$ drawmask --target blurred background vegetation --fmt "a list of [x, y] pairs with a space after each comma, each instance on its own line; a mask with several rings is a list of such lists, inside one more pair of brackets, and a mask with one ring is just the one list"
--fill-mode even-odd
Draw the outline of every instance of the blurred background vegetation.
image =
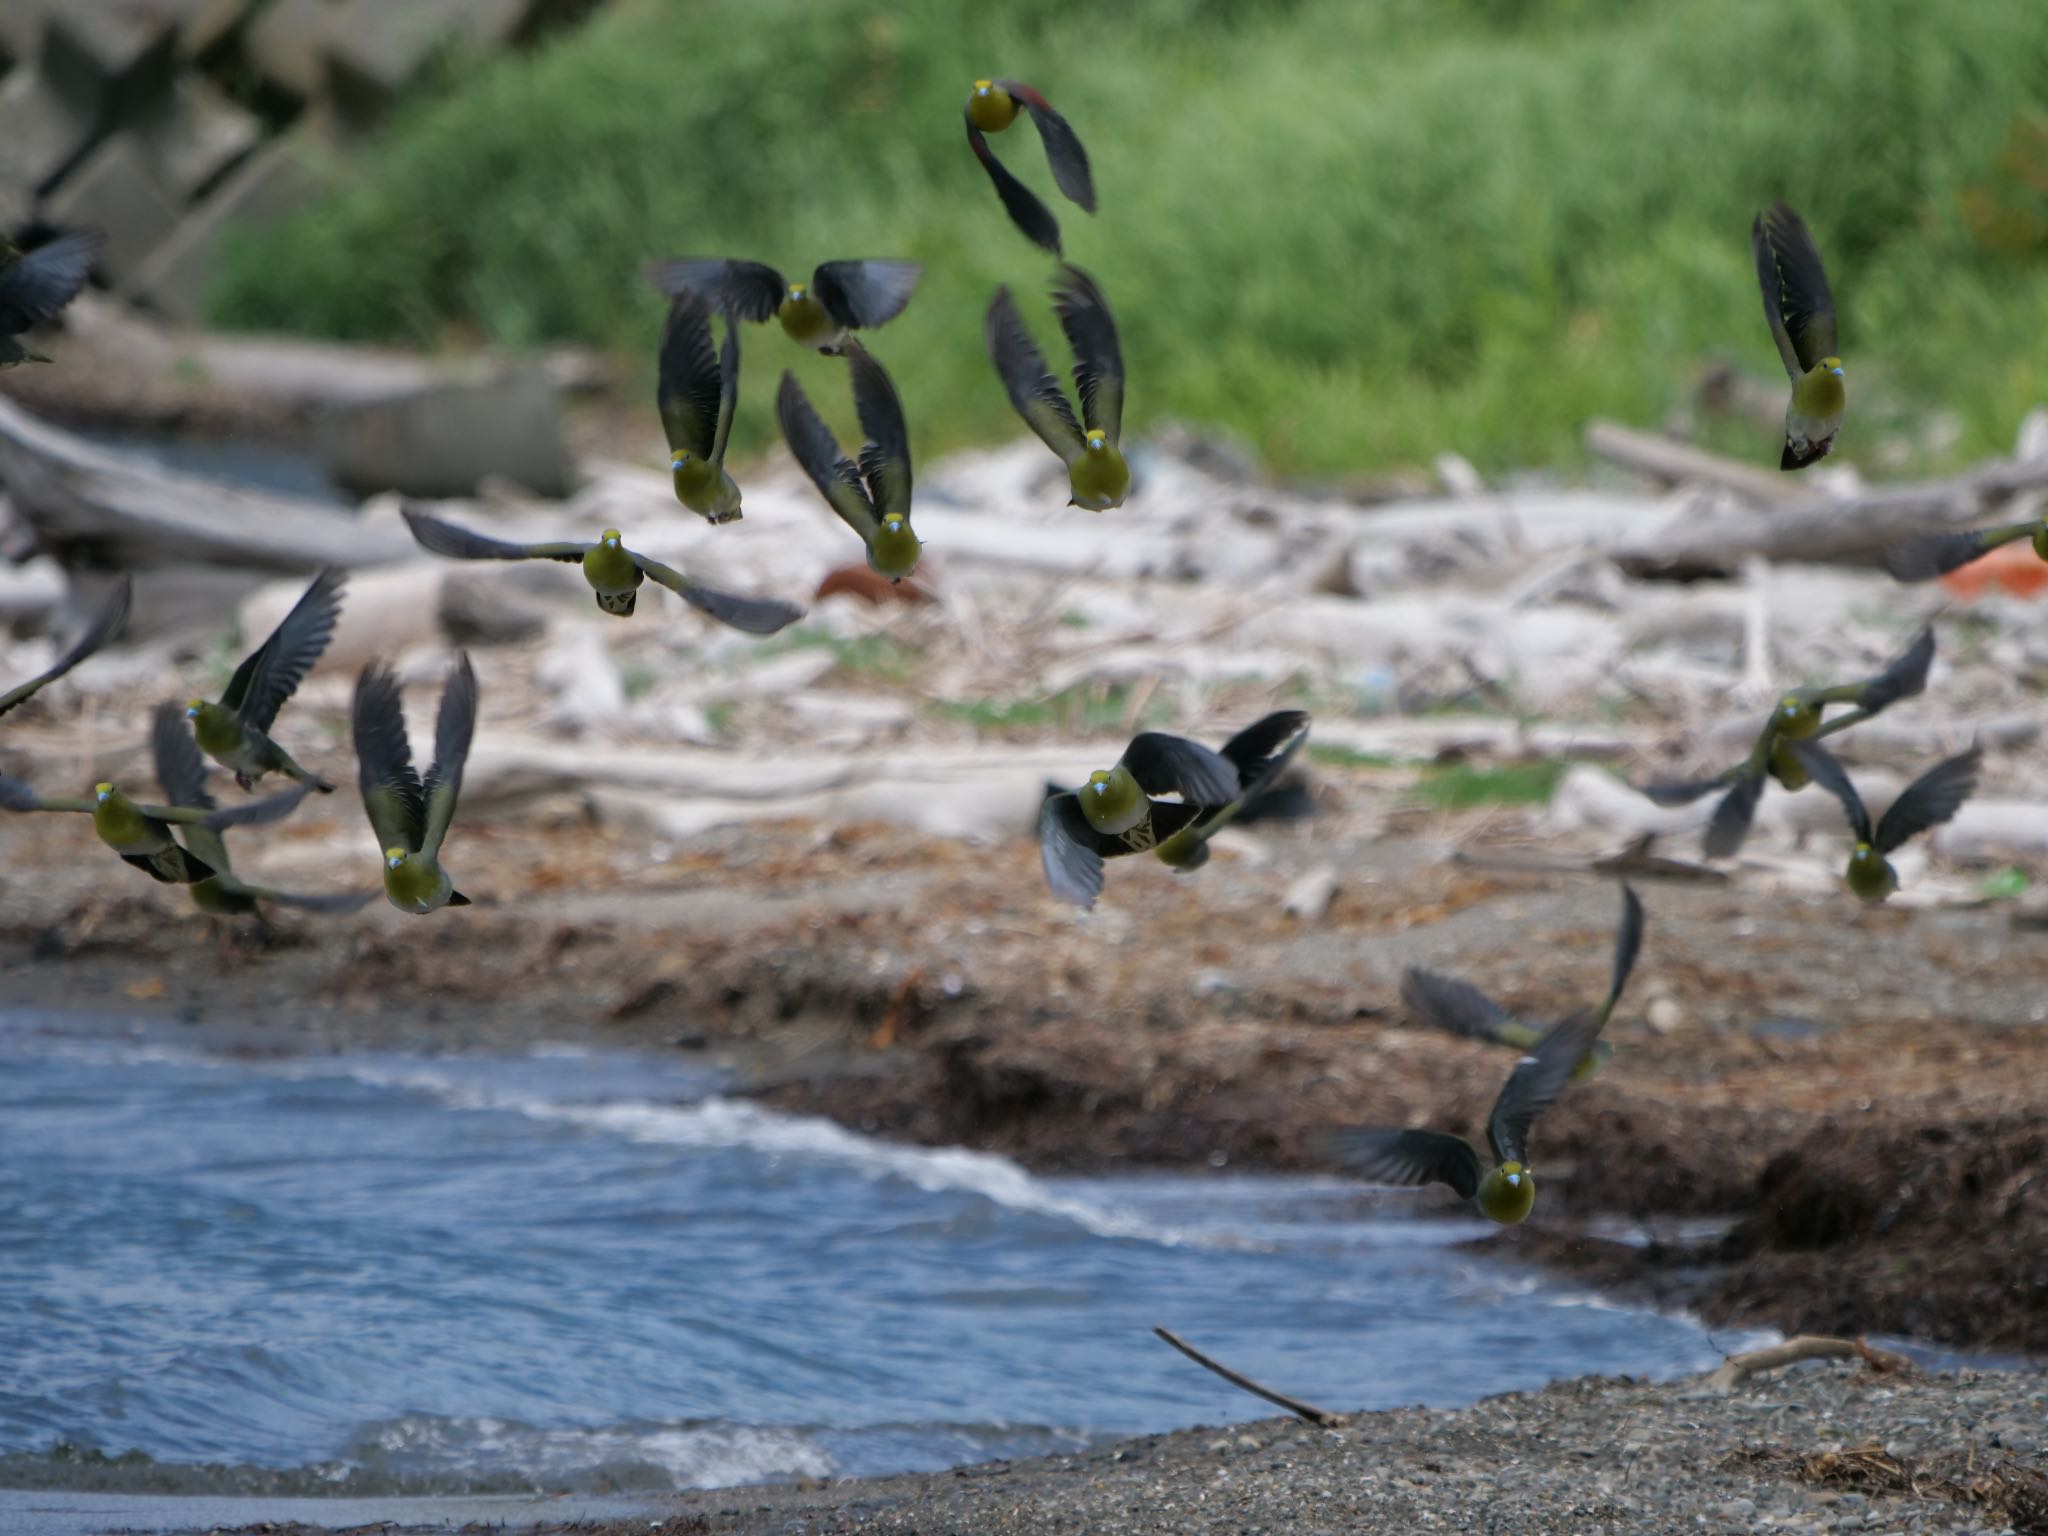
[[[1763, 201], [1784, 195], [1813, 225], [1835, 278], [1854, 405], [1844, 453], [1865, 460], [1891, 434], [1930, 465], [2008, 449], [2022, 412], [2048, 394], [2048, 6], [2037, 0], [1340, 0], [1139, 0], [999, 6], [972, 0], [621, 0], [549, 49], [454, 69], [356, 163], [338, 195], [236, 248], [212, 296], [221, 323], [438, 346], [586, 341], [650, 369], [660, 303], [636, 276], [643, 257], [678, 254], [748, 255], [799, 272], [832, 255], [911, 256], [929, 264], [921, 294], [875, 345], [901, 383], [921, 453], [1017, 434], [981, 344], [980, 318], [996, 283], [1013, 283], [1048, 342], [1047, 262], [1011, 228], [961, 136], [960, 105], [973, 76], [1010, 73], [1040, 86], [1076, 126], [1093, 156], [1102, 212], [1092, 218], [1054, 197], [1037, 140], [1023, 126], [992, 141], [1061, 217], [1069, 256], [1100, 277], [1124, 330], [1136, 426], [1170, 417], [1230, 430], [1285, 474], [1363, 473], [1457, 449], [1486, 469], [1571, 462], [1588, 415], [1655, 426], [1689, 398], [1703, 366], [1720, 359], [1782, 387], [1748, 257], [1747, 225]], [[781, 337], [760, 332], [749, 353], [739, 444], [766, 444], [773, 376], [799, 360]], [[1725, 446], [1774, 462], [1774, 433], [1750, 420], [1719, 427]]]

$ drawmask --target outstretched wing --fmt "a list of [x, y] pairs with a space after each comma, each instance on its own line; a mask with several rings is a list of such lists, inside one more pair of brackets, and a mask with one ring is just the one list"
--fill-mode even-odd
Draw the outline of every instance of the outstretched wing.
[[818, 264], [812, 276], [812, 292], [826, 312], [840, 325], [852, 329], [871, 329], [884, 324], [902, 312], [914, 294], [922, 273], [922, 263], [890, 260], [836, 260]]
[[1488, 1141], [1498, 1162], [1528, 1163], [1526, 1138], [1535, 1119], [1553, 1104], [1595, 1042], [1606, 1019], [1602, 1012], [1583, 1008], [1556, 1024], [1517, 1063], [1498, 1096], [1488, 1119]]
[[321, 570], [295, 605], [267, 640], [238, 667], [220, 701], [248, 725], [267, 733], [281, 707], [327, 647], [337, 621], [346, 572], [335, 566]]
[[1056, 257], [1061, 254], [1061, 237], [1058, 222], [1046, 205], [1014, 176], [993, 153], [981, 131], [969, 119], [966, 125], [967, 139], [973, 152], [986, 171], [1005, 209], [1018, 229], [1033, 243]]
[[1133, 738], [1120, 759], [1147, 796], [1179, 794], [1183, 800], [1198, 806], [1225, 806], [1238, 795], [1240, 787], [1238, 769], [1222, 755], [1189, 739], [1160, 732], [1143, 732]]
[[1731, 858], [1739, 852], [1753, 824], [1754, 816], [1765, 786], [1765, 772], [1750, 768], [1736, 778], [1713, 812], [1703, 839], [1703, 851], [1708, 858]]
[[1232, 737], [1221, 749], [1221, 756], [1237, 770], [1241, 790], [1226, 806], [1206, 810], [1198, 820], [1198, 832], [1206, 839], [1230, 824], [1283, 773], [1307, 738], [1310, 721], [1306, 711], [1274, 711]]
[[44, 672], [0, 695], [0, 716], [5, 714], [51, 682], [61, 677], [99, 650], [124, 621], [129, 609], [132, 593], [132, 579], [124, 573], [116, 582], [107, 601], [83, 634]]
[[911, 511], [913, 480], [909, 441], [900, 399], [890, 378], [872, 354], [851, 339], [845, 345], [857, 414], [866, 440], [860, 454], [859, 467], [865, 481], [870, 501], [877, 515], [907, 514]]
[[566, 562], [581, 561], [593, 544], [569, 541], [521, 544], [495, 539], [452, 524], [411, 507], [403, 507], [402, 514], [416, 541], [428, 551], [450, 558], [477, 560], [513, 560], [546, 559]]
[[1822, 786], [1842, 805], [1856, 841], [1860, 843], [1873, 843], [1873, 830], [1866, 806], [1838, 760], [1818, 741], [1796, 741], [1791, 748], [1812, 780]]
[[1041, 863], [1049, 887], [1056, 898], [1084, 908], [1093, 908], [1103, 888], [1105, 847], [1114, 841], [1097, 832], [1088, 821], [1073, 792], [1050, 793], [1042, 802], [1038, 825]]
[[0, 808], [17, 813], [43, 811], [81, 813], [92, 813], [95, 803], [90, 799], [66, 797], [62, 798], [42, 797], [25, 782], [6, 775], [0, 775]]
[[994, 365], [1015, 410], [1039, 437], [1066, 462], [1085, 452], [1085, 439], [1062, 388], [1021, 320], [1008, 286], [1002, 286], [992, 300], [985, 320], [985, 335]]
[[1945, 760], [1907, 786], [1879, 820], [1873, 845], [1879, 853], [1887, 855], [1918, 834], [1950, 820], [1976, 789], [1982, 758], [1982, 747], [1973, 745], [1968, 751]]
[[1912, 644], [1880, 672], [1860, 685], [1853, 700], [1870, 717], [1894, 703], [1921, 694], [1926, 686], [1935, 650], [1934, 633], [1931, 626], [1923, 629]]
[[359, 790], [381, 852], [395, 847], [415, 852], [422, 846], [426, 816], [424, 792], [413, 761], [403, 717], [399, 687], [394, 673], [382, 662], [372, 661], [360, 673], [351, 709], [352, 738], [359, 765]]
[[1614, 1011], [1632, 973], [1639, 955], [1645, 926], [1645, 916], [1642, 904], [1630, 885], [1623, 881], [1621, 886], [1623, 907], [1617, 934], [1610, 988], [1599, 1016], [1603, 1025]]
[[819, 417], [793, 375], [786, 371], [777, 390], [776, 410], [778, 425], [792, 454], [832, 509], [866, 541], [872, 541], [880, 524], [862, 482], [859, 467], [841, 453], [835, 438]]
[[424, 781], [425, 822], [420, 851], [429, 859], [437, 857], [455, 811], [463, 774], [472, 740], [477, 709], [477, 683], [469, 655], [463, 650], [446, 678], [437, 719], [435, 758]]
[[1753, 222], [1752, 245], [1767, 317], [1788, 373], [1795, 378], [1813, 369], [1822, 359], [1838, 355], [1835, 310], [1821, 258], [1804, 222], [1786, 203], [1777, 200]]
[[1096, 197], [1087, 155], [1078, 137], [1068, 123], [1035, 88], [1014, 80], [997, 80], [996, 85], [1024, 104], [1040, 136], [1056, 183], [1065, 196], [1089, 213], [1096, 212]]
[[680, 258], [647, 262], [642, 268], [646, 277], [663, 295], [672, 299], [688, 293], [735, 319], [750, 322], [764, 322], [774, 317], [788, 291], [784, 278], [776, 269], [758, 262], [712, 258]]
[[1639, 792], [1656, 804], [1668, 808], [1689, 804], [1708, 794], [1733, 782], [1741, 774], [1739, 769], [1727, 771], [1705, 778], [1687, 781], [1659, 781], [1639, 786]]
[[1069, 263], [1061, 268], [1052, 287], [1055, 312], [1075, 357], [1074, 372], [1085, 426], [1103, 431], [1112, 443], [1119, 442], [1125, 390], [1124, 366], [1116, 327], [1105, 298], [1091, 276]]
[[1355, 1177], [1369, 1183], [1405, 1187], [1442, 1183], [1466, 1199], [1476, 1198], [1483, 1170], [1475, 1147], [1459, 1136], [1423, 1129], [1346, 1128], [1325, 1133], [1316, 1139], [1317, 1150]]
[[99, 231], [85, 231], [52, 241], [0, 268], [0, 335], [14, 335], [51, 320], [74, 299], [87, 280], [105, 242]]
[[706, 459], [714, 458], [724, 389], [718, 354], [712, 342], [709, 308], [701, 297], [686, 291], [672, 300], [664, 327], [658, 362], [657, 404], [671, 452]]
[[152, 717], [151, 743], [156, 775], [160, 786], [170, 805], [212, 810], [217, 804], [206, 787], [206, 767], [193, 732], [186, 720], [183, 709], [173, 701], [159, 704]]
[[1502, 1027], [1511, 1021], [1508, 1011], [1477, 987], [1462, 980], [1415, 966], [1404, 971], [1401, 988], [1401, 1001], [1413, 1021], [1449, 1034], [1499, 1043]]
[[629, 550], [628, 555], [645, 575], [717, 621], [744, 632], [760, 635], [776, 633], [803, 616], [804, 610], [797, 605], [782, 600], [753, 598], [726, 592], [691, 582], [674, 568]]
[[1891, 547], [1886, 552], [1883, 560], [1889, 573], [1902, 582], [1923, 582], [1950, 573], [2009, 543], [2034, 535], [2047, 525], [2038, 519], [2026, 523], [1966, 532], [1946, 532], [1917, 535]]

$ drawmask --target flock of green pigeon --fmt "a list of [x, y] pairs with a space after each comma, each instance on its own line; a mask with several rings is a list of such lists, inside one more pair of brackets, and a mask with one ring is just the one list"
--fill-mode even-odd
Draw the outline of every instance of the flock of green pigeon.
[[[911, 302], [922, 268], [904, 260], [831, 260], [799, 282], [758, 261], [682, 257], [644, 269], [669, 304], [658, 351], [657, 396], [678, 502], [716, 526], [741, 520], [743, 493], [724, 463], [739, 387], [739, 325], [776, 319], [795, 343], [845, 360], [864, 445], [849, 458], [788, 371], [776, 391], [776, 418], [789, 449], [828, 505], [861, 538], [871, 570], [894, 583], [915, 571], [923, 548], [911, 525], [913, 473], [901, 399], [886, 371], [856, 334], [882, 328]], [[0, 808], [90, 815], [101, 841], [156, 880], [186, 885], [202, 911], [259, 915], [267, 902], [317, 911], [357, 910], [376, 892], [311, 897], [244, 883], [232, 873], [223, 833], [288, 817], [306, 794], [335, 787], [294, 760], [270, 735], [279, 712], [328, 645], [339, 613], [345, 573], [323, 569], [272, 634], [238, 666], [220, 699], [159, 706], [150, 737], [162, 803], [135, 801], [109, 782], [78, 798], [48, 796], [0, 775]], [[1599, 1041], [1642, 945], [1644, 909], [1626, 885], [1608, 996], [1553, 1023], [1519, 1020], [1467, 983], [1416, 968], [1405, 976], [1401, 995], [1416, 1022], [1520, 1051], [1487, 1121], [1488, 1160], [1460, 1136], [1422, 1128], [1349, 1130], [1330, 1139], [1330, 1154], [1368, 1181], [1395, 1185], [1446, 1184], [1496, 1223], [1520, 1222], [1534, 1205], [1527, 1141], [1534, 1120], [1572, 1080], [1595, 1071], [1610, 1049]], [[1215, 834], [1268, 797], [1309, 733], [1306, 714], [1279, 710], [1213, 749], [1179, 736], [1146, 731], [1076, 789], [1050, 788], [1037, 821], [1043, 875], [1057, 899], [1091, 908], [1103, 892], [1105, 859], [1148, 851], [1179, 872], [1200, 868]], [[1846, 884], [1865, 900], [1883, 901], [1899, 884], [1888, 856], [1909, 838], [1952, 817], [1976, 785], [1977, 748], [1935, 765], [1874, 821], [1822, 740], [1924, 689], [1935, 646], [1930, 630], [1874, 678], [1784, 694], [1745, 760], [1707, 779], [1645, 786], [1658, 803], [1681, 804], [1722, 790], [1704, 839], [1709, 857], [1731, 857], [1743, 842], [1768, 779], [1793, 792], [1816, 781], [1842, 802], [1854, 836]], [[479, 708], [475, 674], [462, 653], [443, 683], [432, 758], [422, 774], [408, 740], [395, 673], [374, 661], [358, 677], [350, 715], [359, 791], [381, 853], [385, 897], [412, 915], [468, 904], [442, 862]], [[1132, 485], [1120, 442], [1126, 376], [1115, 321], [1095, 279], [1062, 260], [1051, 285], [1055, 314], [1072, 351], [1079, 415], [1002, 287], [985, 313], [985, 343], [1011, 405], [1068, 469], [1070, 504], [1098, 513], [1121, 506]], [[1780, 468], [1801, 470], [1832, 450], [1847, 406], [1832, 296], [1818, 249], [1799, 215], [1780, 201], [1757, 217], [1750, 238], [1769, 325], [1791, 382]], [[614, 528], [592, 540], [510, 544], [409, 508], [404, 515], [420, 546], [462, 560], [550, 560], [579, 564], [602, 612], [627, 618], [650, 578], [717, 622], [754, 635], [773, 634], [803, 614], [792, 602], [718, 591], [629, 548]], [[964, 107], [968, 143], [1018, 230], [1057, 259], [1063, 255], [1058, 219], [991, 151], [987, 137], [1029, 116], [1061, 194], [1091, 214], [1097, 205], [1087, 155], [1073, 127], [1030, 85], [978, 79]], [[23, 253], [0, 240], [0, 366], [44, 359], [20, 338], [56, 317], [86, 283], [102, 241], [86, 232]], [[2019, 525], [1910, 539], [1886, 563], [1900, 580], [1930, 579], [2023, 536], [2048, 560], [2048, 518]], [[122, 624], [131, 594], [125, 577], [84, 635], [45, 672], [0, 697], [2, 715], [92, 655]], [[248, 793], [273, 774], [290, 787], [223, 810], [206, 787], [208, 757]]]

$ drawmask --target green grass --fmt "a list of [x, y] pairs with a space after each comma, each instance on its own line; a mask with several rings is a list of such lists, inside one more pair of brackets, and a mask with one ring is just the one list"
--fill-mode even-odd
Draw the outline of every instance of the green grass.
[[[1130, 717], [1132, 687], [1123, 683], [1108, 684], [1079, 684], [1049, 695], [938, 701], [932, 706], [940, 716], [963, 723], [982, 735], [1061, 733], [1069, 735], [1108, 734], [1123, 730]], [[1167, 712], [1166, 700], [1156, 698], [1142, 709], [1132, 731], [1162, 722]]]
[[[1071, 256], [1100, 277], [1124, 332], [1134, 425], [1169, 416], [1230, 426], [1282, 470], [1321, 474], [1417, 461], [1454, 446], [1486, 468], [1573, 458], [1588, 415], [1653, 425], [1684, 398], [1699, 362], [1719, 355], [1780, 381], [1749, 263], [1746, 228], [1762, 201], [1784, 194], [1814, 225], [1835, 279], [1854, 403], [1842, 450], [1854, 458], [1935, 405], [1957, 414], [1956, 459], [2008, 447], [2021, 412], [2048, 392], [2048, 140], [2026, 126], [2048, 107], [2048, 7], [2035, 0], [1657, 0], [1283, 0], [1257, 7], [1205, 0], [991, 6], [976, 0], [622, 0], [552, 49], [454, 71], [450, 90], [407, 111], [338, 195], [231, 251], [213, 299], [225, 323], [424, 343], [574, 339], [610, 346], [649, 374], [659, 309], [634, 272], [642, 257], [683, 253], [751, 255], [800, 271], [833, 254], [910, 255], [929, 263], [924, 290], [876, 346], [898, 375], [920, 453], [1018, 433], [980, 343], [980, 317], [997, 282], [1012, 283], [1047, 336], [1046, 262], [1011, 229], [963, 142], [958, 107], [973, 75], [1013, 71], [1045, 88], [1090, 146], [1103, 212], [1093, 219], [1052, 196], [1042, 154], [1024, 127], [998, 137], [995, 148], [1057, 207]], [[739, 445], [765, 443], [774, 375], [793, 365], [832, 420], [851, 431], [841, 371], [759, 331], [749, 351]], [[1769, 430], [1745, 426], [1716, 436], [1765, 463], [1777, 455]]]
[[1388, 754], [1361, 751], [1311, 740], [1304, 749], [1311, 760], [1332, 766], [1351, 768], [1390, 769], [1400, 766], [1399, 760]]
[[1465, 764], [1433, 765], [1423, 773], [1416, 786], [1417, 796], [1427, 804], [1443, 810], [1465, 810], [1484, 805], [1541, 805], [1549, 802], [1563, 776], [1566, 765], [1561, 762], [1537, 761], [1484, 769]]

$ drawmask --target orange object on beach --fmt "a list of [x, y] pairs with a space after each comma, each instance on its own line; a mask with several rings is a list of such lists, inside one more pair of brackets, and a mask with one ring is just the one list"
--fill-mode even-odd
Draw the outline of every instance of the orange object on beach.
[[1962, 601], [1974, 601], [1992, 587], [2015, 596], [2033, 598], [2048, 590], [2048, 564], [2035, 553], [2031, 540], [2023, 539], [1996, 549], [1987, 555], [1941, 577], [1942, 586]]

